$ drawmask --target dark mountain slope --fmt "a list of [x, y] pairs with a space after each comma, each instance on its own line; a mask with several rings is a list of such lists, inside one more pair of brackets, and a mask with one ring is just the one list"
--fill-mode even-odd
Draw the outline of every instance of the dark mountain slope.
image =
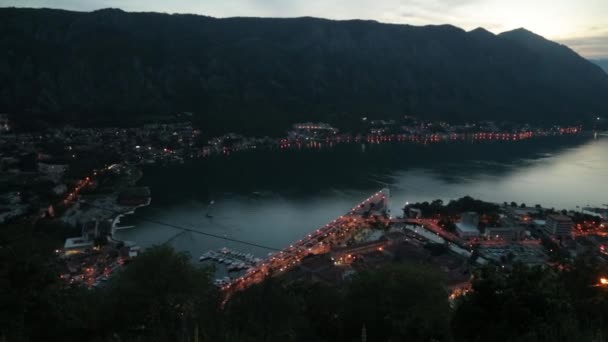
[[117, 10], [103, 10], [90, 13], [25, 9], [0, 9], [0, 111], [16, 113], [22, 118], [38, 115], [54, 119], [87, 124], [98, 122], [120, 124], [180, 111], [189, 111], [212, 132], [231, 130], [260, 134], [280, 132], [295, 121], [324, 120], [346, 127], [363, 116], [393, 118], [408, 114], [453, 121], [484, 119], [503, 119], [541, 122], [580, 119], [608, 111], [608, 76], [597, 67], [564, 47], [522, 30], [495, 35], [481, 29], [467, 32], [452, 26], [415, 26], [382, 24], [371, 21], [334, 21], [312, 18], [280, 19], [243, 18], [217, 19], [203, 16], [148, 13], [128, 13]]
[[608, 73], [608, 59], [594, 59], [596, 60], [591, 60], [593, 63], [599, 66], [607, 73]]

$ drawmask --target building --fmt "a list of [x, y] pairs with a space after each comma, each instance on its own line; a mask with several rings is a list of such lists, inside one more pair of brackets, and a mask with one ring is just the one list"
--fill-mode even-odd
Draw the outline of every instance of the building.
[[552, 215], [548, 215], [546, 221], [544, 229], [548, 234], [563, 237], [570, 237], [572, 229], [573, 223], [572, 219], [564, 215], [554, 214]]
[[84, 240], [88, 241], [92, 241], [99, 237], [100, 236], [99, 225], [98, 221], [97, 220], [93, 220], [83, 224], [82, 229], [82, 236]]
[[471, 226], [476, 227], [478, 227], [479, 223], [479, 215], [475, 212], [466, 212], [461, 215], [461, 223]]
[[81, 253], [93, 247], [93, 242], [85, 239], [82, 237], [75, 237], [73, 238], [68, 238], [65, 240], [64, 249], [65, 256]]
[[533, 207], [510, 207], [506, 209], [509, 216], [517, 221], [525, 223], [531, 221], [533, 216], [534, 217], [540, 213], [539, 208]]
[[478, 227], [479, 221], [479, 215], [475, 212], [467, 212], [462, 214], [460, 222], [456, 223], [456, 232], [461, 238], [466, 239], [470, 239], [474, 238], [479, 237], [479, 231]]
[[301, 139], [306, 140], [327, 137], [335, 135], [338, 133], [338, 130], [326, 123], [312, 123], [298, 123], [293, 125], [293, 130], [288, 132], [288, 138], [291, 140], [296, 140]]
[[307, 123], [297, 123], [293, 125], [293, 129], [295, 130], [304, 131], [329, 131], [333, 134], [335, 134], [339, 131], [337, 129], [326, 123], [313, 123], [309, 122]]
[[478, 226], [473, 226], [465, 224], [461, 223], [463, 222], [459, 222], [457, 223], [456, 224], [456, 231], [457, 235], [464, 239], [470, 239], [474, 238], [479, 237], [479, 231], [477, 227]]
[[510, 226], [508, 227], [487, 227], [485, 230], [484, 236], [489, 239], [495, 239], [508, 241], [519, 240], [523, 238], [524, 234], [524, 230], [522, 227], [514, 226]]
[[545, 264], [548, 258], [543, 246], [539, 245], [509, 244], [498, 246], [484, 246], [480, 247], [479, 252], [483, 258], [499, 265], [503, 265], [506, 263], [520, 262], [527, 265], [533, 266]]

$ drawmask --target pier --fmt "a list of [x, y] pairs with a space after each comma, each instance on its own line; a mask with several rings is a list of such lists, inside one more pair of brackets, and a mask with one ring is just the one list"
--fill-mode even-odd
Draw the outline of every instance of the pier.
[[236, 292], [263, 281], [268, 276], [275, 276], [283, 273], [298, 265], [303, 258], [310, 254], [321, 254], [329, 252], [335, 246], [342, 245], [362, 229], [369, 228], [368, 220], [379, 218], [385, 220], [389, 219], [388, 213], [390, 192], [386, 188], [377, 192], [360, 203], [345, 214], [337, 218], [324, 226], [317, 229], [291, 245], [280, 251], [269, 256], [266, 260], [251, 268], [241, 277], [234, 279], [222, 286], [222, 290], [226, 293], [227, 297]]

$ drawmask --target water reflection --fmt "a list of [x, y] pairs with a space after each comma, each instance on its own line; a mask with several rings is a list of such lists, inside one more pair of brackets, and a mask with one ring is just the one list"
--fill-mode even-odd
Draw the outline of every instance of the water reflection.
[[[581, 137], [569, 137], [525, 141], [516, 143], [471, 143], [443, 144], [425, 146], [404, 144], [367, 145], [363, 150], [360, 145], [344, 145], [329, 149], [234, 154], [226, 158], [214, 158], [183, 165], [164, 167], [159, 166], [146, 169], [142, 183], [151, 186], [153, 195], [152, 206], [138, 210], [139, 215], [212, 233], [278, 247], [282, 247], [348, 210], [352, 205], [384, 185], [390, 186], [395, 215], [403, 203], [441, 198], [447, 200], [469, 195], [494, 202], [513, 201], [559, 208], [574, 208], [579, 205], [608, 203], [608, 183], [604, 181], [608, 171], [608, 138], [593, 140]], [[132, 240], [143, 246], [160, 243], [174, 237], [171, 244], [196, 256], [206, 249], [227, 246], [265, 255], [266, 251], [189, 233], [175, 237], [179, 230], [143, 222], [135, 222], [138, 228], [120, 233], [120, 238]], [[210, 200], [215, 200], [213, 219], [205, 216]]]

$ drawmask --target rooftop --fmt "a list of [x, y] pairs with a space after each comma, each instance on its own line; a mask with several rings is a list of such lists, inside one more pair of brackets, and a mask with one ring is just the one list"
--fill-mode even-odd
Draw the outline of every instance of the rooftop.
[[547, 219], [550, 219], [554, 221], [564, 222], [568, 222], [568, 223], [572, 222], [572, 219], [569, 217], [564, 215], [558, 214], [551, 214], [547, 216]]
[[479, 231], [477, 227], [471, 225], [465, 224], [462, 223], [462, 222], [458, 222], [455, 224], [460, 231], [470, 233], [479, 233]]
[[72, 238], [67, 238], [65, 241], [64, 245], [64, 249], [74, 249], [85, 248], [91, 246], [92, 246], [93, 243], [84, 239], [81, 237], [76, 237]]

